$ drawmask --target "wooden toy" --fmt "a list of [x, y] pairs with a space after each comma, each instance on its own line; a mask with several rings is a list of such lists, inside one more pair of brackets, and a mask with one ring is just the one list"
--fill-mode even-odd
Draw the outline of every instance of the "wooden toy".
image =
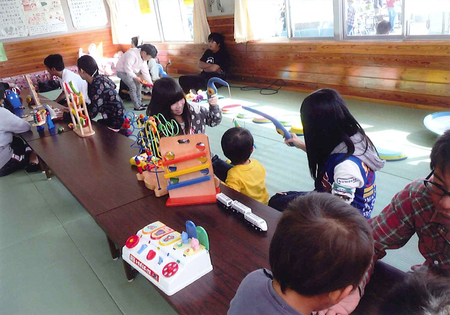
[[82, 93], [75, 90], [71, 81], [69, 84], [64, 82], [63, 86], [70, 114], [72, 121], [74, 127], [73, 130], [78, 136], [82, 137], [86, 137], [94, 135], [95, 131], [93, 130], [91, 122], [85, 101]]
[[203, 227], [197, 226], [191, 221], [186, 221], [186, 231], [181, 233], [178, 232], [158, 220], [146, 226], [140, 230], [134, 235], [130, 236], [122, 250], [122, 258], [135, 269], [166, 294], [170, 296], [174, 294], [208, 273], [213, 270], [209, 251], [210, 247], [208, 235]]
[[30, 95], [32, 100], [37, 107], [39, 107], [41, 104], [40, 100], [33, 84], [29, 75], [27, 73], [24, 77], [30, 91], [31, 95]]
[[196, 134], [194, 135], [182, 135], [174, 137], [169, 137], [161, 138], [160, 145], [160, 150], [163, 157], [163, 166], [165, 171], [164, 178], [168, 180], [167, 189], [169, 192], [169, 198], [165, 206], [186, 205], [212, 203], [216, 202], [216, 183], [212, 167], [208, 137], [203, 134]]

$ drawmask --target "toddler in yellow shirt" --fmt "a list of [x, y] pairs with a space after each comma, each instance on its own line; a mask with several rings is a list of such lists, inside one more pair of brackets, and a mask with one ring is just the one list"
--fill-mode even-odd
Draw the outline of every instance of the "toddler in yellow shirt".
[[255, 159], [249, 159], [253, 151], [254, 140], [250, 132], [244, 128], [236, 127], [230, 129], [225, 132], [221, 140], [221, 144], [224, 155], [230, 160], [233, 167], [228, 170], [227, 176], [225, 184], [231, 188], [248, 196], [262, 203], [267, 204], [269, 199], [269, 195], [265, 183], [265, 179], [266, 173], [264, 167]]

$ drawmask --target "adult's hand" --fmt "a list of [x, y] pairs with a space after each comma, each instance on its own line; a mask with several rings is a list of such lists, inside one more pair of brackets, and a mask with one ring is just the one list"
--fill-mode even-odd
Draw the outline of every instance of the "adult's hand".
[[295, 133], [291, 133], [292, 138], [290, 139], [286, 139], [285, 141], [286, 145], [290, 146], [290, 143], [293, 143], [295, 147], [296, 147], [306, 152], [306, 146], [304, 141], [300, 140]]

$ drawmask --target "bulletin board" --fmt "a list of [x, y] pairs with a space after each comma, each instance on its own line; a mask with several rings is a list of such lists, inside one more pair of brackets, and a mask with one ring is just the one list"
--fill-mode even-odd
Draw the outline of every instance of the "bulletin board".
[[82, 29], [92, 27], [105, 26], [108, 22], [105, 8], [103, 0], [68, 0], [68, 4], [73, 25], [77, 29]]
[[16, 37], [20, 37], [27, 36], [29, 32], [26, 22], [24, 14], [23, 6], [21, 4], [21, 0], [2, 0], [0, 3], [0, 39], [4, 39]]

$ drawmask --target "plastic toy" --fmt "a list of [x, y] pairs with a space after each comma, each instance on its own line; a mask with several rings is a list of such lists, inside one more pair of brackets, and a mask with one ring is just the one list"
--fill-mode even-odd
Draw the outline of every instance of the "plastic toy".
[[63, 133], [64, 131], [64, 127], [59, 127], [57, 130], [58, 133]]
[[290, 129], [290, 133], [294, 133], [298, 136], [302, 136], [303, 134], [303, 128], [300, 124], [300, 126], [292, 126]]
[[18, 94], [13, 89], [9, 90], [9, 89], [5, 91], [5, 93], [6, 99], [10, 102], [14, 109], [17, 109], [22, 107], [22, 104]]
[[165, 171], [164, 178], [168, 181], [167, 188], [169, 192], [169, 198], [166, 203], [166, 206], [186, 205], [212, 203], [216, 202], [216, 189], [219, 183], [215, 179], [212, 167], [208, 137], [203, 134], [197, 134], [193, 135], [182, 135], [174, 137], [169, 137], [161, 138], [160, 144], [160, 148], [163, 158], [163, 166]]
[[[280, 122], [271, 116], [257, 110], [256, 109], [245, 106], [242, 107], [242, 108], [249, 111], [264, 117], [270, 120], [275, 126], [277, 132], [281, 135], [287, 140], [292, 138], [292, 136], [290, 134], [284, 127]], [[290, 143], [290, 146], [294, 146], [294, 144]]]
[[204, 99], [203, 95], [203, 91], [202, 90], [198, 90], [196, 93], [194, 89], [191, 89], [189, 93], [186, 95], [186, 99], [190, 101], [196, 102], [200, 102]]
[[160, 221], [156, 221], [146, 226], [140, 230], [134, 235], [130, 236], [122, 250], [122, 258], [135, 269], [166, 294], [170, 296], [174, 294], [208, 273], [213, 270], [209, 251], [210, 247], [208, 235], [203, 227], [197, 226], [191, 221], [186, 221], [186, 232], [180, 233], [169, 227]]
[[153, 84], [150, 83], [143, 79], [140, 79], [142, 85], [147, 86], [145, 87], [153, 88]]
[[407, 155], [401, 151], [391, 150], [384, 148], [377, 147], [377, 150], [380, 158], [385, 160], [388, 161], [398, 161], [407, 159]]
[[225, 81], [221, 79], [216, 77], [213, 77], [209, 79], [207, 85], [207, 98], [210, 99], [212, 95], [218, 94], [217, 93], [217, 89], [215, 85], [215, 83], [218, 83], [228, 87], [229, 95], [231, 98], [231, 92], [229, 84]]
[[446, 130], [450, 129], [450, 112], [448, 111], [446, 112], [438, 112], [430, 114], [425, 117], [423, 121], [424, 126], [429, 130], [438, 135], [442, 135]]
[[244, 205], [238, 201], [234, 201], [223, 193], [218, 193], [216, 196], [217, 201], [220, 205], [226, 209], [231, 209], [234, 211], [243, 215], [245, 220], [249, 223], [256, 229], [260, 231], [267, 231], [268, 229], [266, 221], [252, 212], [250, 208]]
[[268, 119], [264, 117], [258, 116], [252, 119], [253, 122], [257, 124], [262, 124], [271, 123], [271, 120]]
[[236, 118], [243, 119], [250, 119], [254, 118], [254, 115], [251, 114], [246, 112], [239, 112], [236, 117]]
[[70, 114], [72, 121], [74, 127], [73, 130], [78, 136], [82, 137], [86, 137], [94, 135], [95, 131], [93, 130], [91, 122], [85, 101], [82, 93], [77, 91], [76, 90], [71, 82], [68, 83], [70, 84], [64, 83], [63, 86]]

